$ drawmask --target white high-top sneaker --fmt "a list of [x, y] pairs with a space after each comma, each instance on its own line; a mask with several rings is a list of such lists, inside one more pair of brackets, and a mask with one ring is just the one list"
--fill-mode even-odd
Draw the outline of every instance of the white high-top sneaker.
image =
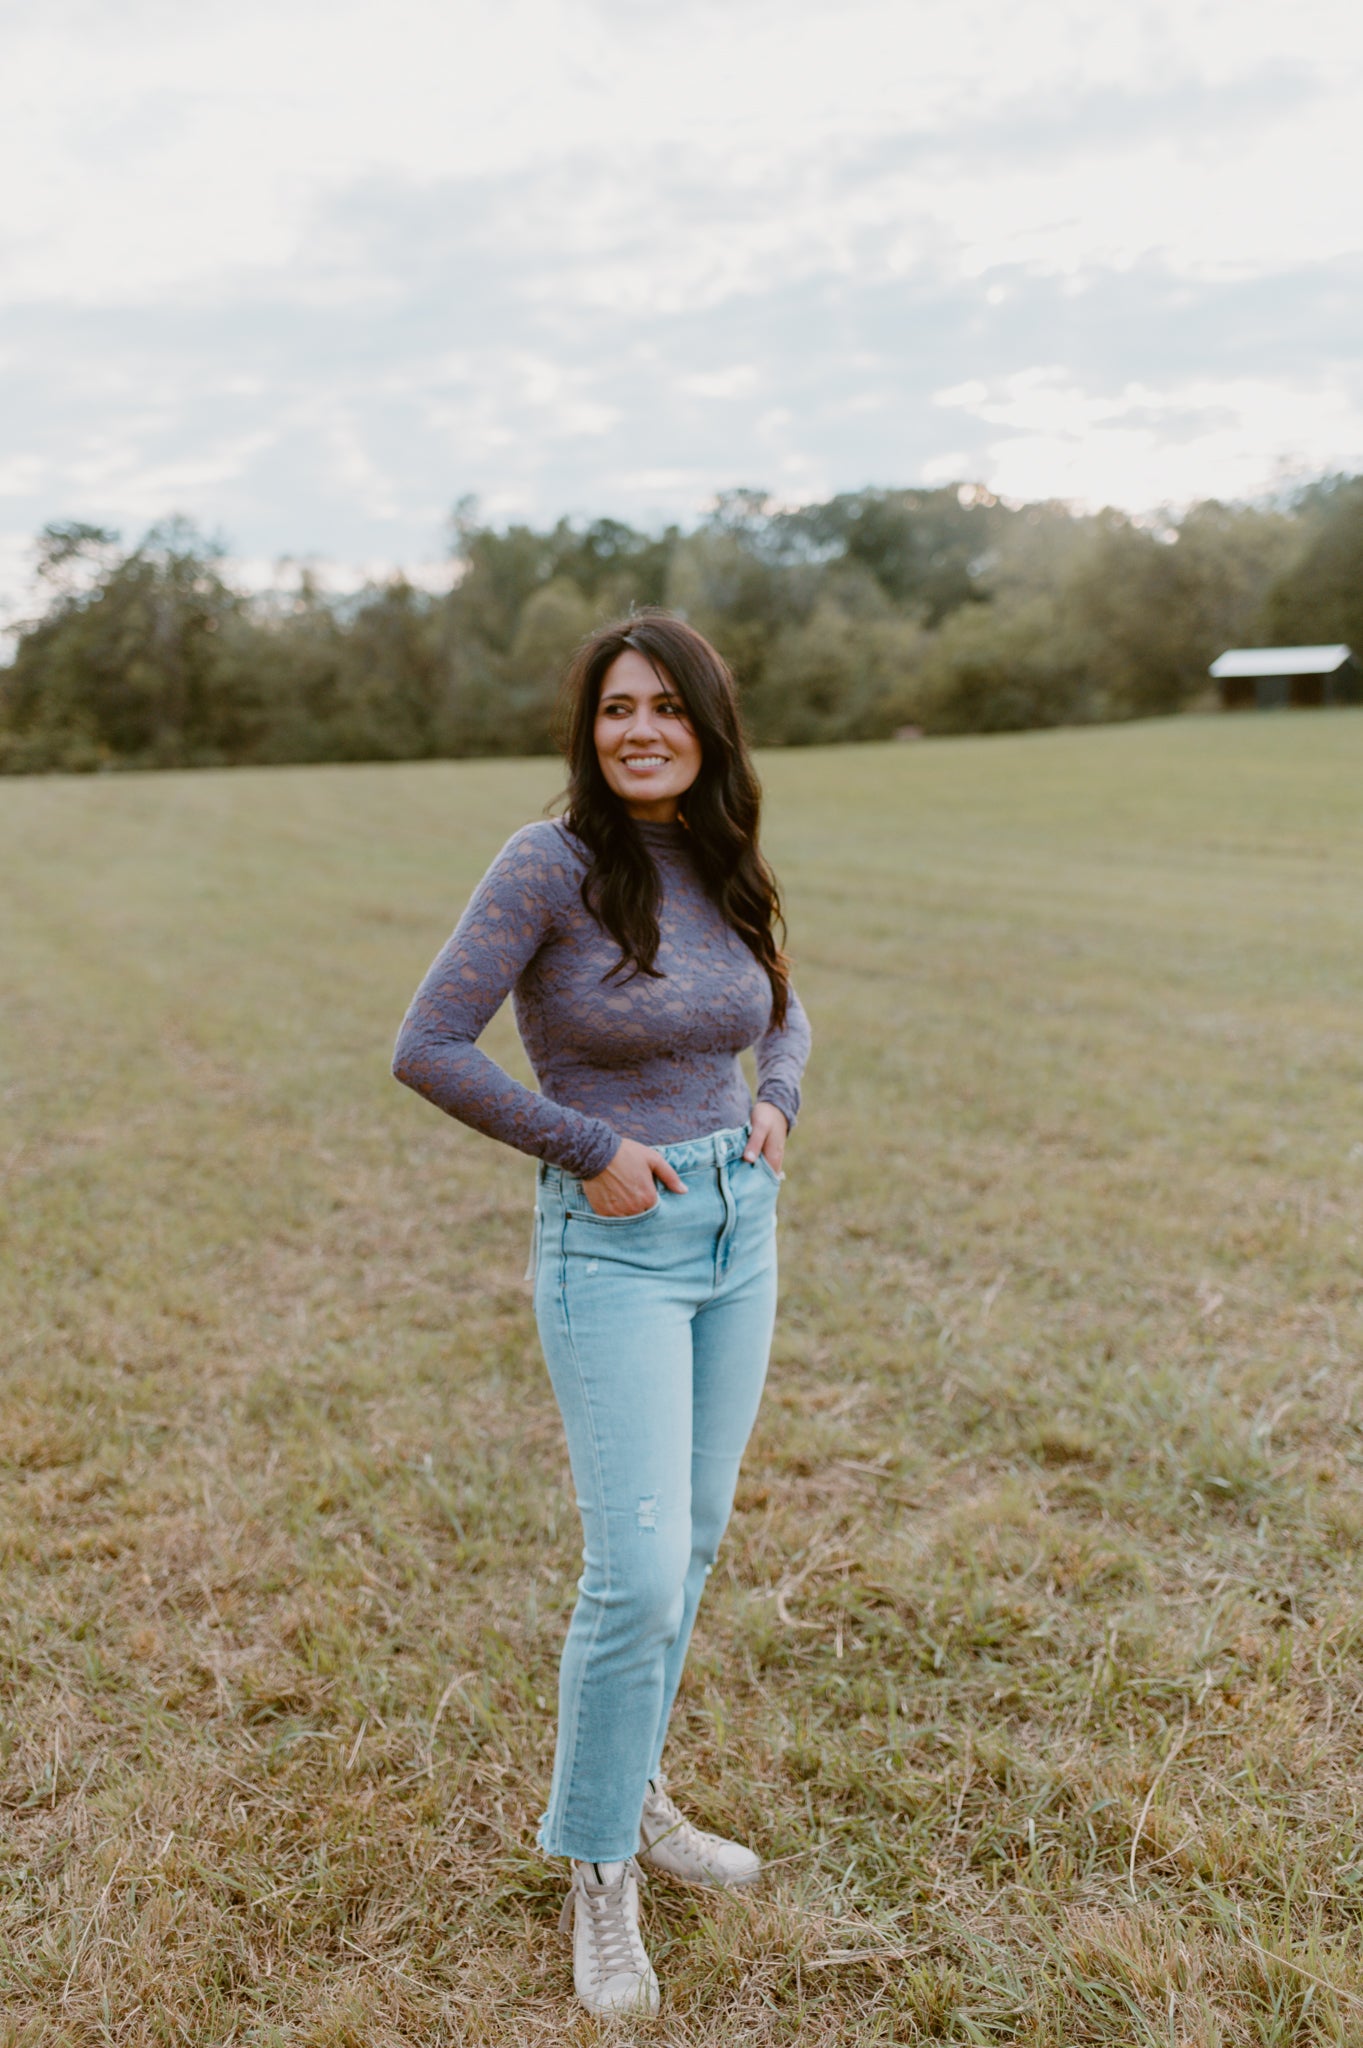
[[656, 2013], [660, 2003], [658, 1983], [639, 1933], [639, 1891], [637, 1866], [633, 1858], [623, 1862], [598, 1864], [574, 1861], [570, 1889], [560, 1917], [560, 1931], [566, 1931], [573, 1916], [575, 1990], [582, 2003], [593, 2013]]
[[753, 1883], [761, 1875], [761, 1859], [748, 1847], [701, 1829], [686, 1819], [667, 1792], [664, 1774], [650, 1780], [642, 1811], [640, 1857], [652, 1868], [684, 1881], [733, 1889]]

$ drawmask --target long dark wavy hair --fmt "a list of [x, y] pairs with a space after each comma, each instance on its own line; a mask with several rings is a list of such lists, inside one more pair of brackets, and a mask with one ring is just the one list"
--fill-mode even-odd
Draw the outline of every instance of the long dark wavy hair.
[[658, 977], [660, 883], [652, 857], [628, 810], [604, 778], [596, 751], [594, 729], [603, 679], [615, 660], [629, 648], [641, 654], [681, 701], [702, 750], [699, 773], [678, 804], [703, 886], [721, 914], [763, 967], [771, 987], [773, 1025], [785, 1022], [790, 970], [776, 931], [785, 932], [777, 884], [758, 846], [761, 792], [743, 731], [733, 677], [722, 657], [701, 634], [664, 610], [651, 608], [598, 628], [577, 650], [564, 677], [559, 740], [568, 764], [565, 822], [592, 856], [581, 886], [583, 903], [620, 948], [620, 959], [609, 972], [627, 981], [638, 974]]

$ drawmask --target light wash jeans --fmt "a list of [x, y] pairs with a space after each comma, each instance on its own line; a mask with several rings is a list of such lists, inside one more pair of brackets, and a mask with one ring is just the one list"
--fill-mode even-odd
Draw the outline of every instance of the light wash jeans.
[[747, 1126], [657, 1148], [688, 1185], [684, 1196], [659, 1188], [656, 1206], [637, 1217], [606, 1219], [593, 1214], [580, 1182], [556, 1167], [539, 1167], [534, 1255], [535, 1311], [553, 1388], [562, 1414], [584, 1535], [584, 1568], [560, 1666], [558, 1737], [550, 1798], [538, 1838], [545, 1852], [587, 1860], [619, 1860], [635, 1854], [647, 1779], [656, 1774], [700, 1596], [729, 1516], [742, 1454], [756, 1414], [767, 1365], [776, 1299], [776, 1207], [779, 1179], [765, 1161], [743, 1162]]

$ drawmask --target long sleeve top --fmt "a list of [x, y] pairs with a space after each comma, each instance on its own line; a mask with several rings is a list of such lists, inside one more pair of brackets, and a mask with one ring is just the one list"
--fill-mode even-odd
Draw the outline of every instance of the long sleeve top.
[[[581, 902], [580, 884], [590, 862], [587, 850], [560, 820], [529, 824], [514, 834], [487, 870], [454, 931], [417, 990], [398, 1035], [393, 1065], [396, 1077], [463, 1123], [584, 1179], [605, 1170], [624, 1137], [657, 1146], [740, 1125], [751, 1113], [752, 1099], [737, 1056], [755, 1045], [759, 1095], [795, 1123], [810, 1038], [809, 1022], [792, 989], [783, 1027], [771, 1028], [771, 989], [765, 971], [704, 891], [683, 826], [640, 822], [639, 827], [661, 880], [659, 977], [605, 978], [620, 956], [614, 941]], [[525, 1087], [480, 1050], [475, 1042], [508, 995], [540, 1092]]]

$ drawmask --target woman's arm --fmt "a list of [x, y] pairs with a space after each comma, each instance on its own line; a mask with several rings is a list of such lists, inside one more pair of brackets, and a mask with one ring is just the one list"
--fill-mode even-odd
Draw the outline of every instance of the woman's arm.
[[562, 885], [556, 858], [545, 844], [542, 828], [528, 827], [514, 835], [488, 869], [457, 926], [418, 988], [397, 1037], [393, 1063], [395, 1077], [468, 1126], [585, 1179], [603, 1171], [619, 1148], [621, 1138], [607, 1122], [555, 1103], [518, 1082], [477, 1048], [476, 1041], [552, 929], [554, 896]]
[[793, 986], [789, 990], [785, 1022], [778, 1028], [770, 1028], [756, 1044], [757, 1100], [772, 1105], [781, 1111], [788, 1129], [794, 1128], [800, 1105], [802, 1076], [811, 1045], [811, 1026]]

